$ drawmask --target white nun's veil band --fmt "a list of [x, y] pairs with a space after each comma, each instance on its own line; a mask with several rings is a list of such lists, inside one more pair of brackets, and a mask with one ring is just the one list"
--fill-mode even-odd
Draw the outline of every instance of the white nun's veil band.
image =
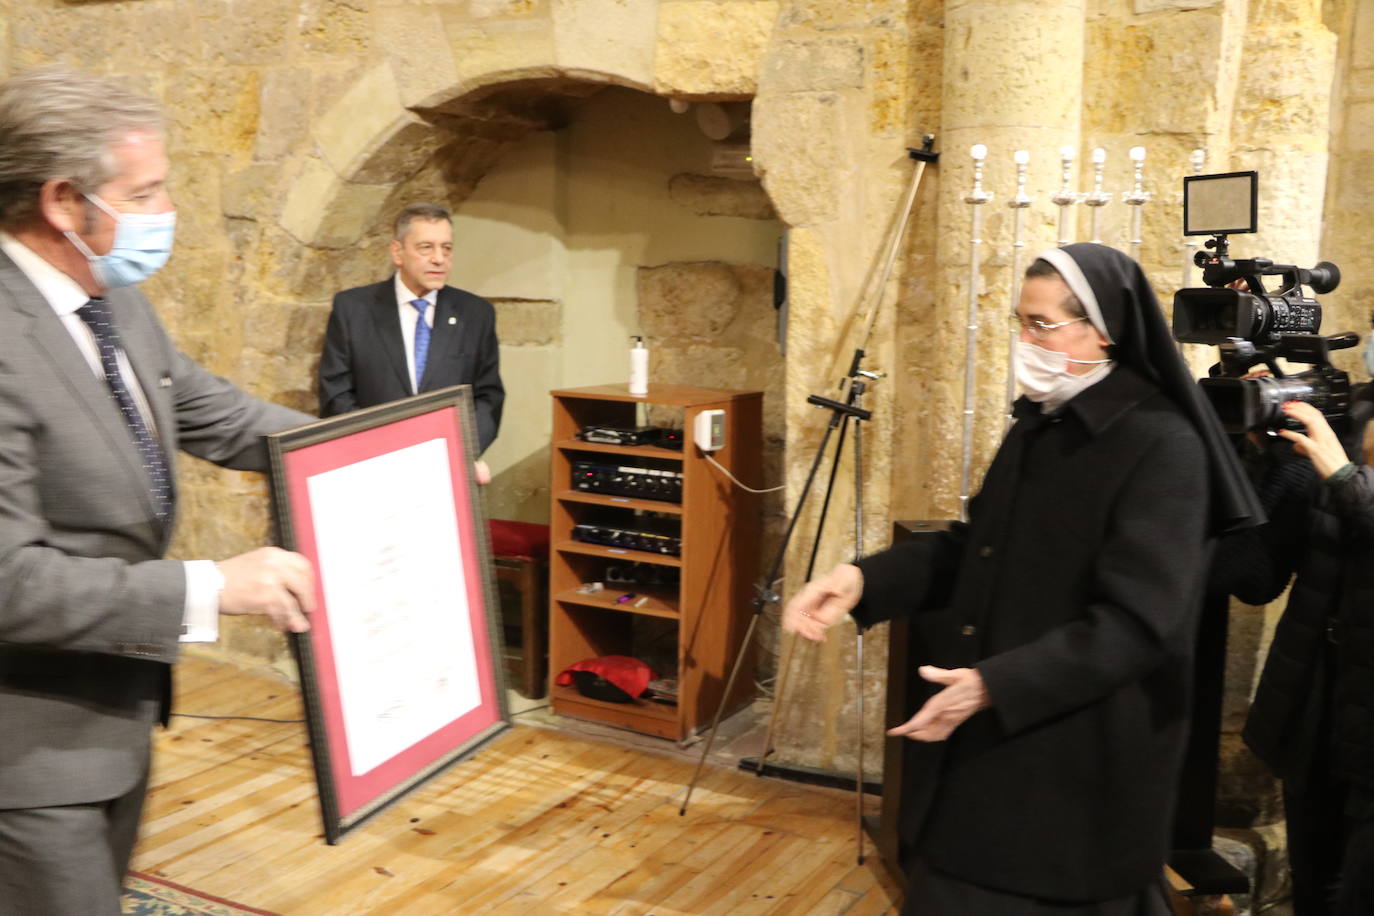
[[1065, 281], [1071, 292], [1082, 305], [1091, 324], [1110, 343], [1116, 342], [1106, 326], [1096, 295], [1078, 264], [1070, 254], [1061, 248], [1052, 248], [1040, 253], [1037, 257], [1052, 265]]

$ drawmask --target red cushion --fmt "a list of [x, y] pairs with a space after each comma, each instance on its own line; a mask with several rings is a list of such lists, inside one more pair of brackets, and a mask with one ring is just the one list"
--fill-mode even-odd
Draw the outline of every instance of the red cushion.
[[493, 556], [502, 557], [521, 557], [535, 559], [548, 558], [550, 538], [548, 525], [507, 520], [489, 519], [489, 530]]

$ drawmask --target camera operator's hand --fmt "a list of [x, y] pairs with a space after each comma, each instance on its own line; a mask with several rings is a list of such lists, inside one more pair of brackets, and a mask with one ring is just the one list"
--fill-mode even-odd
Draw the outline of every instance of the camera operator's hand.
[[828, 628], [841, 619], [856, 605], [863, 592], [863, 576], [858, 567], [851, 564], [842, 564], [803, 586], [784, 607], [782, 618], [782, 628], [815, 642], [823, 642]]
[[1307, 457], [1312, 463], [1320, 478], [1324, 480], [1349, 462], [1344, 447], [1320, 411], [1305, 402], [1290, 401], [1283, 404], [1282, 409], [1286, 416], [1302, 423], [1306, 427], [1307, 435], [1288, 429], [1277, 430], [1279, 435], [1293, 442], [1295, 451]]

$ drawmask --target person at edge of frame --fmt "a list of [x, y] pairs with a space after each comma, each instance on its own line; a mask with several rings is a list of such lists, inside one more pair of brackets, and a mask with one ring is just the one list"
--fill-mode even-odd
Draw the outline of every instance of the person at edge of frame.
[[915, 741], [919, 779], [906, 790], [917, 800], [900, 829], [908, 886], [903, 913], [925, 916], [1164, 916], [1172, 911], [1163, 875], [1178, 777], [1188, 731], [1193, 650], [1213, 537], [1264, 520], [1232, 446], [1182, 360], [1142, 269], [1128, 256], [1100, 244], [1080, 243], [1046, 251], [1028, 268], [1014, 318], [1020, 330], [1015, 371], [1024, 394], [1014, 405], [1015, 420], [969, 507], [969, 521], [928, 539], [914, 539], [830, 571], [804, 586], [784, 607], [783, 628], [817, 642], [848, 613], [861, 626], [908, 615], [930, 654], [918, 671], [928, 692], [916, 715], [887, 734]]
[[1374, 912], [1374, 473], [1369, 466], [1374, 447], [1374, 385], [1364, 384], [1354, 390], [1348, 415], [1333, 425], [1315, 407], [1298, 401], [1283, 404], [1283, 414], [1303, 425], [1303, 432], [1280, 428], [1276, 438], [1255, 435], [1243, 440], [1244, 456], [1271, 522], [1221, 540], [1213, 563], [1212, 589], [1258, 606], [1276, 600], [1292, 580], [1292, 589], [1274, 634], [1242, 735], [1247, 745], [1282, 781], [1294, 916], [1365, 916]]
[[137, 286], [169, 258], [176, 221], [158, 105], [104, 78], [44, 67], [0, 83], [0, 907], [5, 916], [116, 916], [148, 784], [152, 725], [170, 714], [173, 665], [182, 641], [216, 640], [219, 614], [264, 614], [280, 631], [304, 632], [314, 603], [314, 570], [301, 555], [267, 546], [223, 561], [164, 559], [178, 512], [174, 460], [177, 448], [225, 467], [263, 471], [268, 459], [262, 436], [314, 420], [304, 414], [251, 397], [195, 364], [175, 347]]

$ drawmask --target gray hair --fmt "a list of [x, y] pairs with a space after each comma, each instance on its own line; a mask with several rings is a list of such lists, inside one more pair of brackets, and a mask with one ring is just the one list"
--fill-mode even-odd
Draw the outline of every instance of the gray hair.
[[0, 227], [11, 228], [28, 224], [39, 215], [39, 190], [49, 179], [68, 178], [78, 190], [91, 193], [116, 176], [118, 169], [111, 152], [112, 144], [130, 132], [143, 130], [161, 133], [163, 121], [159, 105], [150, 99], [132, 92], [109, 79], [54, 67], [43, 67], [0, 83]]
[[452, 215], [448, 209], [436, 204], [420, 202], [411, 204], [402, 209], [395, 220], [393, 237], [395, 241], [403, 241], [409, 229], [412, 222], [418, 219], [425, 221], [445, 221], [452, 224]]

